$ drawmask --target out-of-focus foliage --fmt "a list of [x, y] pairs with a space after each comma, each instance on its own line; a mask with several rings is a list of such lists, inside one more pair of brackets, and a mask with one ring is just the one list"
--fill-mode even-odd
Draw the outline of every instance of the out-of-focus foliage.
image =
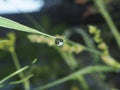
[[[102, 90], [110, 89], [109, 90], [119, 89], [119, 79], [120, 61], [119, 63], [120, 58], [119, 53], [120, 53], [119, 44], [120, 37], [119, 22], [119, 12], [115, 12], [115, 9], [119, 11], [119, 7], [115, 7], [116, 4], [119, 5], [120, 0], [105, 0], [107, 1], [101, 0], [66, 0], [65, 3], [49, 7], [52, 9], [47, 9], [43, 10], [42, 19], [34, 18], [30, 16], [32, 15], [22, 14], [34, 25], [29, 27], [3, 17], [0, 17], [0, 26], [5, 28], [4, 29], [0, 28], [1, 31], [7, 28], [16, 30], [20, 30], [13, 33], [9, 33], [4, 36], [0, 37], [0, 67], [1, 65], [0, 72], [0, 82], [4, 81], [4, 83], [0, 83], [0, 90], [17, 90], [18, 87], [21, 90], [41, 90], [45, 89], [50, 90], [50, 89], [55, 90]], [[62, 46], [58, 47], [55, 43], [56, 38], [63, 39], [64, 43]], [[14, 76], [15, 73], [22, 69], [25, 65], [27, 68], [27, 70], [18, 73], [17, 72], [18, 76]], [[37, 63], [32, 63], [35, 58], [37, 58]], [[91, 18], [94, 25], [89, 25], [91, 20]], [[99, 22], [99, 17], [102, 22], [103, 23]], [[64, 12], [61, 12], [61, 8], [62, 8]], [[49, 15], [46, 15], [45, 10]], [[37, 28], [36, 29], [30, 28], [31, 27]], [[80, 9], [76, 9], [79, 7], [80, 5]], [[59, 14], [55, 14], [59, 11]], [[24, 32], [28, 32], [30, 33], [22, 33]], [[37, 35], [41, 33], [43, 35]], [[13, 76], [9, 77], [9, 75], [13, 75]], [[82, 12], [77, 12], [79, 10]], [[18, 32], [22, 30], [23, 32]], [[41, 31], [46, 33], [39, 32]], [[35, 34], [28, 34], [33, 33]]]

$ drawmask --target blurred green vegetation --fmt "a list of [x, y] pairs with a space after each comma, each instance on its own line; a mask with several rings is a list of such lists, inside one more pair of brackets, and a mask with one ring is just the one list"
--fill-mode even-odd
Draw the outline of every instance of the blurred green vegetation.
[[[120, 57], [119, 58], [120, 48], [120, 30], [116, 28], [116, 22], [113, 21], [106, 7], [109, 2], [112, 2], [112, 0], [108, 0], [108, 2], [104, 2], [104, 0], [94, 0], [96, 7], [101, 14], [104, 18], [106, 22], [102, 25], [99, 25], [100, 29], [96, 26], [90, 25], [86, 25], [87, 29], [75, 28], [63, 29], [67, 26], [63, 25], [57, 25], [50, 31], [48, 30], [50, 22], [46, 16], [42, 18], [43, 24], [39, 25], [39, 22], [35, 21], [33, 17], [29, 15], [25, 14], [23, 15], [30, 21], [36, 29], [33, 29], [28, 27], [24, 25], [19, 24], [8, 19], [0, 17], [0, 27], [9, 28], [9, 29], [20, 30], [14, 33], [10, 32], [4, 37], [0, 38], [0, 67], [1, 65], [0, 72], [0, 90], [8, 90], [7, 87], [11, 90], [17, 90], [18, 87], [21, 90], [62, 90], [60, 89], [67, 90], [107, 90], [105, 89], [112, 90], [119, 90], [119, 84], [115, 83], [120, 80], [119, 75], [120, 65], [119, 61]], [[55, 38], [60, 38], [64, 40], [64, 45], [60, 47], [55, 45]], [[75, 32], [78, 35], [77, 40], [73, 41], [71, 39]], [[114, 75], [114, 74], [118, 77], [116, 81], [110, 78], [110, 75]], [[36, 59], [37, 57], [37, 61], [35, 63], [31, 63]], [[42, 32], [35, 30], [39, 28]], [[22, 30], [24, 32], [18, 32]], [[33, 32], [35, 34], [29, 34]], [[79, 42], [74, 42], [77, 41]]]

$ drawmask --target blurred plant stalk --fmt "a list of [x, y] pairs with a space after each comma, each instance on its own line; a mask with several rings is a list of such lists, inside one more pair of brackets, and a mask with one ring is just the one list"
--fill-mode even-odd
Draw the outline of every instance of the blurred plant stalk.
[[119, 48], [120, 48], [120, 33], [116, 26], [115, 25], [110, 15], [105, 6], [105, 1], [103, 0], [94, 0], [94, 1], [100, 12], [102, 14], [108, 25], [111, 30], [111, 31], [113, 34], [117, 43]]
[[[16, 38], [14, 34], [15, 33], [9, 33], [8, 32], [7, 37], [10, 39], [2, 41], [0, 45], [0, 49], [4, 50], [9, 51], [13, 59], [16, 69], [19, 70], [21, 69], [21, 66], [16, 54], [15, 49], [15, 42]], [[23, 82], [24, 88], [26, 90], [30, 90], [30, 83], [28, 79], [27, 79]], [[21, 72], [18, 74], [22, 81], [25, 77], [25, 76], [23, 72]]]

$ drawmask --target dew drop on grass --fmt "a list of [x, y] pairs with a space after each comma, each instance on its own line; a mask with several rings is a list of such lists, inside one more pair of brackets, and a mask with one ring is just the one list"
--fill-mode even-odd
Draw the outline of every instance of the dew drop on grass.
[[62, 46], [64, 43], [63, 39], [59, 38], [56, 38], [55, 40], [55, 44], [58, 46]]

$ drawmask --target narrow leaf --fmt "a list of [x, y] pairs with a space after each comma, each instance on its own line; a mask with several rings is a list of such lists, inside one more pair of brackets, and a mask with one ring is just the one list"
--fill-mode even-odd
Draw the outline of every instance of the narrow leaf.
[[0, 27], [2, 27], [16, 30], [27, 32], [31, 33], [40, 34], [51, 38], [55, 38], [55, 37], [41, 32], [35, 29], [29, 27], [21, 24], [17, 22], [11, 20], [0, 16]]

